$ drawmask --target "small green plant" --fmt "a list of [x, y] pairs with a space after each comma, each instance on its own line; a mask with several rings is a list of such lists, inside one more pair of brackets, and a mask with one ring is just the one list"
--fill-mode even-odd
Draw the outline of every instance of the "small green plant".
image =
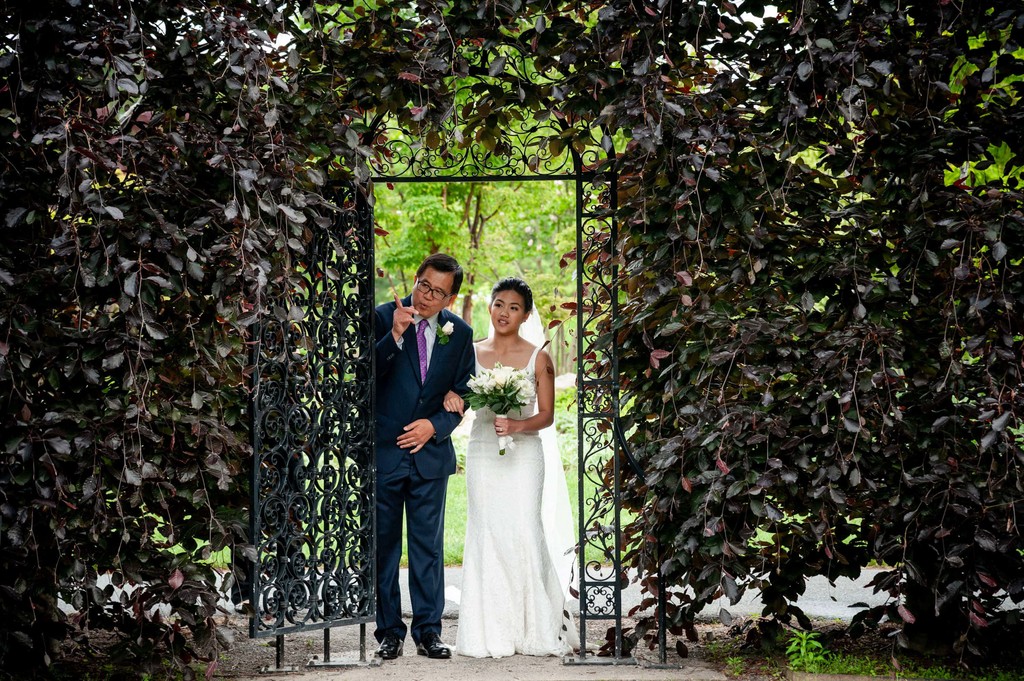
[[[877, 659], [866, 656], [852, 655], [829, 654], [824, 663], [820, 664], [817, 670], [818, 673], [885, 677], [893, 674], [893, 667], [890, 658]], [[928, 677], [932, 678], [948, 678], [946, 677]]]
[[795, 671], [802, 671], [812, 673], [817, 673], [827, 660], [828, 653], [821, 641], [817, 632], [797, 630], [792, 632], [787, 646], [786, 653], [790, 668]]
[[705, 649], [705, 654], [709, 660], [720, 662], [726, 659], [729, 650], [722, 642], [716, 639], [707, 642]]
[[704, 656], [709, 660], [721, 665], [725, 665], [727, 660], [732, 657], [738, 657], [740, 654], [740, 644], [732, 638], [728, 637], [714, 637], [703, 642]]
[[738, 677], [742, 674], [745, 668], [745, 663], [743, 658], [736, 656], [731, 656], [725, 659], [726, 670], [729, 675]]

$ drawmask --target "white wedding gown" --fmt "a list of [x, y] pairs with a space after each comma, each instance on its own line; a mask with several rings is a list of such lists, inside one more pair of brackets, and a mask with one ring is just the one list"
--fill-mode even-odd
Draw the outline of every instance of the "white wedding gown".
[[[548, 547], [554, 531], [545, 532], [545, 513], [549, 522], [553, 512], [542, 503], [545, 496], [545, 453], [539, 433], [515, 433], [505, 455], [501, 455], [493, 425], [496, 414], [483, 408], [475, 413], [466, 458], [468, 507], [456, 652], [464, 656], [497, 658], [519, 654], [544, 656], [569, 654], [578, 644], [579, 639], [566, 605], [568, 576], [563, 569], [572, 562], [572, 553], [561, 559], [572, 540], [560, 536], [559, 540], [570, 542], [558, 551]], [[563, 475], [559, 481], [565, 501], [564, 511], [568, 514], [568, 499]], [[531, 416], [536, 410], [534, 400], [520, 411]], [[534, 376], [535, 351], [528, 366], [529, 375]], [[509, 414], [510, 418], [524, 418], [519, 414]], [[559, 459], [555, 476], [562, 469]], [[567, 529], [571, 538], [571, 517]], [[558, 459], [558, 452], [548, 453]]]

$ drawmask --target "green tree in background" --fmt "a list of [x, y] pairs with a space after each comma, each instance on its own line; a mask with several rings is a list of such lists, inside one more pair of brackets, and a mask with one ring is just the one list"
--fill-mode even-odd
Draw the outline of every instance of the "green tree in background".
[[[375, 218], [379, 231], [387, 234], [378, 238], [376, 260], [385, 276], [378, 280], [377, 302], [389, 299], [392, 281], [400, 294], [410, 291], [416, 268], [426, 255], [440, 251], [451, 253], [463, 264], [466, 274], [457, 308], [458, 313], [475, 328], [477, 337], [485, 336], [488, 325], [486, 306], [492, 284], [504, 276], [519, 276], [526, 280], [534, 291], [536, 309], [545, 325], [568, 318], [561, 304], [575, 297], [571, 268], [561, 268], [562, 256], [575, 246], [575, 188], [570, 182], [528, 182], [396, 183], [393, 188], [378, 185], [375, 189]], [[552, 346], [559, 372], [571, 371], [568, 349], [561, 339]]]

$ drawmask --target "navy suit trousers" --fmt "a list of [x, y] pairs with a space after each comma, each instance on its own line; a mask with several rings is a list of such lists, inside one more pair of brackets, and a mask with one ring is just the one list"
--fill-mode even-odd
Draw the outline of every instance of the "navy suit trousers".
[[378, 475], [376, 500], [378, 548], [377, 562], [378, 580], [378, 604], [375, 636], [380, 642], [386, 633], [393, 633], [403, 640], [408, 629], [402, 619], [399, 568], [402, 546], [402, 531], [403, 517], [407, 518], [407, 530], [409, 573], [409, 589], [413, 612], [412, 637], [417, 644], [427, 632], [440, 634], [444, 600], [443, 528], [448, 475], [433, 480], [422, 478], [413, 462], [415, 455], [407, 452], [396, 469]]

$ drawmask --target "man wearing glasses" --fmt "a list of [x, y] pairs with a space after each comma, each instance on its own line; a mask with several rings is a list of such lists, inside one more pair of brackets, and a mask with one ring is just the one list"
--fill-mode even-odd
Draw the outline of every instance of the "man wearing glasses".
[[464, 272], [458, 262], [449, 255], [437, 254], [427, 257], [418, 268], [412, 295], [378, 306], [375, 317], [376, 356], [377, 550], [377, 615], [375, 636], [380, 644], [377, 655], [385, 660], [401, 657], [408, 628], [402, 618], [399, 579], [403, 515], [407, 523], [410, 597], [413, 611], [411, 631], [418, 653], [436, 659], [449, 659], [452, 651], [441, 639], [441, 620], [444, 604], [443, 525], [448, 477], [456, 471], [456, 456], [449, 436], [461, 420], [461, 415], [444, 410], [443, 399], [450, 390], [464, 396], [475, 366], [471, 327], [447, 309], [460, 290]]

